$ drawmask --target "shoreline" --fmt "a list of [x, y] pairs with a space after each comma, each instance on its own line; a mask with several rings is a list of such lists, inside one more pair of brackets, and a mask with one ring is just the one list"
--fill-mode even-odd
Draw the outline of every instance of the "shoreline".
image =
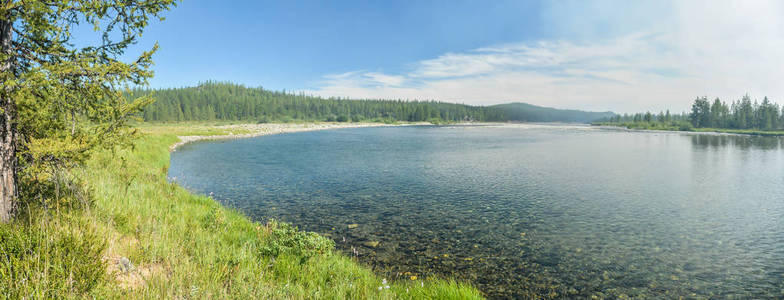
[[[99, 151], [85, 166], [85, 184], [96, 191], [90, 214], [81, 210], [68, 211], [69, 217], [57, 222], [34, 223], [37, 228], [63, 227], [68, 230], [52, 229], [32, 238], [80, 239], [86, 247], [77, 249], [77, 268], [98, 281], [95, 291], [62, 295], [139, 298], [177, 298], [193, 294], [197, 286], [200, 297], [240, 299], [255, 298], [307, 298], [317, 294], [326, 298], [379, 299], [394, 295], [407, 299], [456, 297], [466, 299], [482, 299], [481, 292], [469, 284], [445, 278], [387, 280], [334, 247], [334, 241], [322, 235], [303, 231], [288, 223], [260, 223], [206, 195], [195, 193], [167, 179], [173, 143], [185, 144], [177, 136], [202, 136], [184, 142], [206, 139], [237, 138], [288, 132], [356, 127], [384, 126], [388, 124], [301, 124], [212, 124], [143, 124], [140, 129], [143, 136], [133, 141], [134, 147]], [[41, 255], [53, 258], [56, 267], [62, 261], [73, 265], [73, 244], [55, 243], [54, 249], [72, 249], [68, 251], [53, 251], [46, 249]], [[65, 286], [70, 278], [59, 276], [56, 282]], [[20, 265], [36, 272], [42, 268], [38, 265]], [[44, 285], [31, 281], [35, 288]]]
[[[430, 126], [484, 126], [507, 125], [510, 123], [494, 122], [477, 122], [446, 124], [434, 124], [422, 122], [416, 123], [400, 123], [396, 124], [374, 123], [341, 123], [314, 122], [310, 123], [281, 123], [243, 124], [217, 125], [211, 128], [217, 129], [228, 134], [205, 135], [177, 135], [179, 141], [169, 146], [169, 152], [175, 152], [177, 148], [186, 144], [200, 141], [233, 139], [250, 138], [268, 135], [336, 129], [355, 128], [382, 127], [417, 126], [425, 125]], [[634, 132], [667, 132], [691, 134], [724, 135], [783, 137], [777, 134], [767, 134], [760, 132], [734, 132], [730, 130], [696, 130], [692, 131], [657, 129], [641, 129], [629, 128], [622, 126], [585, 124], [589, 127], [608, 130], [618, 130]], [[524, 124], [539, 124], [537, 123], [521, 123]], [[232, 131], [242, 132], [236, 134]]]
[[591, 127], [609, 130], [617, 130], [633, 132], [667, 132], [688, 134], [695, 135], [727, 135], [740, 136], [763, 137], [784, 137], [784, 132], [776, 131], [769, 131], [771, 132], [756, 130], [752, 130], [705, 128], [697, 128], [693, 130], [657, 129], [635, 128], [631, 128], [619, 125], [612, 125], [602, 124], [598, 125], [590, 124]]
[[[215, 126], [214, 128], [229, 132], [229, 134], [217, 135], [177, 135], [179, 141], [173, 144], [169, 147], [169, 152], [174, 152], [179, 147], [186, 144], [199, 141], [248, 138], [287, 133], [314, 131], [334, 129], [356, 128], [377, 127], [416, 126], [417, 125], [432, 125], [429, 123], [414, 123], [394, 124], [372, 123], [265, 123], [261, 124], [241, 124], [223, 125]], [[232, 130], [249, 133], [244, 133], [234, 134]]]

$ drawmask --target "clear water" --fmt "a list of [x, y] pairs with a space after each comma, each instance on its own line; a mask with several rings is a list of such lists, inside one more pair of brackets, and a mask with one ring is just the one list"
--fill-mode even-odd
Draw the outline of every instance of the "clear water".
[[412, 273], [420, 277], [447, 276], [471, 282], [492, 298], [551, 297], [754, 298], [784, 298], [784, 141], [780, 138], [652, 132], [632, 132], [577, 126], [506, 125], [500, 126], [395, 127], [348, 129], [288, 134], [237, 140], [188, 144], [172, 154], [170, 174], [178, 183], [239, 209], [260, 222], [273, 217], [334, 238], [339, 248], [392, 279]]

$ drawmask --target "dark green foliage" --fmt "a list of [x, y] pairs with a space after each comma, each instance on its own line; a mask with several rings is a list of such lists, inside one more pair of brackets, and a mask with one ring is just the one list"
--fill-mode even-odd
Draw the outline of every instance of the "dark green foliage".
[[525, 103], [511, 103], [492, 106], [490, 107], [502, 110], [508, 121], [533, 122], [560, 122], [587, 123], [598, 120], [615, 116], [615, 113], [609, 112], [591, 112], [576, 110], [567, 110], [544, 107], [537, 106]]
[[246, 120], [258, 122], [285, 121], [299, 120], [341, 122], [356, 121], [403, 121], [420, 122], [435, 118], [451, 122], [464, 121], [506, 121], [503, 111], [494, 108], [430, 101], [376, 100], [326, 99], [318, 97], [265, 90], [261, 88], [250, 88], [236, 84], [217, 82], [205, 82], [196, 87], [152, 90], [137, 89], [132, 92], [131, 99], [153, 94], [157, 101], [146, 107], [142, 115], [145, 121], [193, 121], [216, 120]]
[[[0, 119], [0, 175], [3, 179], [0, 185], [0, 223], [12, 220], [21, 200], [52, 198], [59, 201], [59, 189], [68, 177], [61, 173], [86, 162], [92, 154], [103, 149], [112, 149], [118, 145], [129, 146], [135, 131], [127, 125], [153, 98], [143, 96], [128, 102], [122, 93], [128, 85], [145, 85], [152, 76], [152, 56], [158, 47], [139, 53], [127, 53], [127, 48], [137, 42], [151, 21], [163, 19], [163, 13], [175, 5], [174, 0], [79, 0], [31, 1], [9, 0], [0, 5]], [[80, 42], [74, 41], [75, 32], [79, 32]], [[93, 27], [93, 35], [83, 29]]]
[[753, 101], [746, 95], [739, 100], [733, 102], [728, 105], [717, 98], [711, 104], [706, 96], [695, 99], [690, 113], [676, 114], [670, 114], [669, 109], [666, 114], [660, 113], [658, 118], [654, 121], [650, 113], [629, 115], [620, 115], [600, 120], [599, 124], [620, 124], [630, 128], [661, 129], [671, 127], [675, 127], [683, 131], [689, 131], [695, 128], [708, 128], [746, 130], [772, 131], [784, 129], [784, 108], [764, 97], [762, 102]]
[[692, 106], [692, 110], [689, 117], [691, 122], [694, 127], [709, 127], [711, 124], [711, 108], [706, 96], [702, 98], [697, 98]]

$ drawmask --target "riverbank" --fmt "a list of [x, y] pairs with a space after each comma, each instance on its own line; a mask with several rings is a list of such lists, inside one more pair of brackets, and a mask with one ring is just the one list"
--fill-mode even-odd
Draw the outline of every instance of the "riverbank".
[[[302, 232], [289, 225], [276, 223], [260, 224], [252, 221], [239, 212], [226, 208], [207, 196], [196, 195], [166, 179], [171, 146], [181, 141], [177, 136], [242, 137], [255, 134], [336, 128], [340, 126], [272, 125], [140, 124], [141, 135], [133, 147], [97, 153], [84, 167], [73, 171], [71, 176], [77, 178], [73, 201], [63, 198], [55, 202], [37, 203], [30, 201], [16, 222], [0, 225], [0, 298], [181, 298], [364, 299], [481, 298], [481, 294], [472, 287], [452, 281], [408, 276], [394, 281], [381, 278], [365, 267], [334, 249], [334, 242], [314, 233]], [[271, 129], [263, 133], [258, 128]]]
[[178, 135], [179, 141], [170, 146], [170, 151], [175, 151], [177, 147], [189, 143], [198, 141], [243, 138], [247, 138], [275, 134], [299, 132], [347, 128], [379, 127], [384, 126], [399, 126], [422, 125], [429, 125], [429, 123], [407, 123], [395, 124], [373, 123], [264, 123], [260, 124], [232, 124], [215, 126], [215, 129], [225, 133], [223, 134], [193, 135]]
[[712, 128], [695, 128], [691, 127], [665, 126], [646, 126], [629, 124], [607, 123], [594, 123], [591, 125], [613, 128], [622, 128], [632, 130], [663, 131], [693, 132], [694, 133], [711, 133], [734, 134], [758, 136], [770, 136], [777, 137], [784, 136], [784, 131], [768, 131], [752, 129], [734, 129]]

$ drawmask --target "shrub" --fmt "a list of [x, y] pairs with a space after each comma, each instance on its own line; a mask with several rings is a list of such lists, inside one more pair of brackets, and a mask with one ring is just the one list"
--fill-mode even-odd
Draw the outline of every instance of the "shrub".
[[679, 130], [682, 131], [693, 131], [693, 127], [691, 123], [687, 122], [681, 122], [679, 125]]
[[259, 248], [262, 255], [276, 257], [282, 254], [290, 254], [302, 257], [303, 262], [316, 254], [323, 254], [332, 251], [335, 245], [331, 239], [321, 236], [313, 232], [307, 232], [301, 231], [287, 223], [281, 223], [274, 221], [270, 221], [265, 228], [268, 232], [269, 236], [264, 242], [266, 243]]
[[59, 209], [61, 208], [78, 209], [90, 206], [92, 203], [92, 190], [88, 187], [86, 182], [71, 173], [71, 171], [63, 168], [49, 168], [33, 167], [25, 170], [19, 174], [19, 199], [23, 199], [29, 204], [38, 207]]
[[210, 212], [205, 215], [201, 218], [201, 224], [204, 229], [214, 231], [219, 230], [226, 226], [226, 217], [223, 212], [223, 210], [218, 207], [214, 207]]
[[348, 116], [344, 115], [341, 115], [337, 117], [336, 121], [339, 122], [348, 122], [349, 119]]

